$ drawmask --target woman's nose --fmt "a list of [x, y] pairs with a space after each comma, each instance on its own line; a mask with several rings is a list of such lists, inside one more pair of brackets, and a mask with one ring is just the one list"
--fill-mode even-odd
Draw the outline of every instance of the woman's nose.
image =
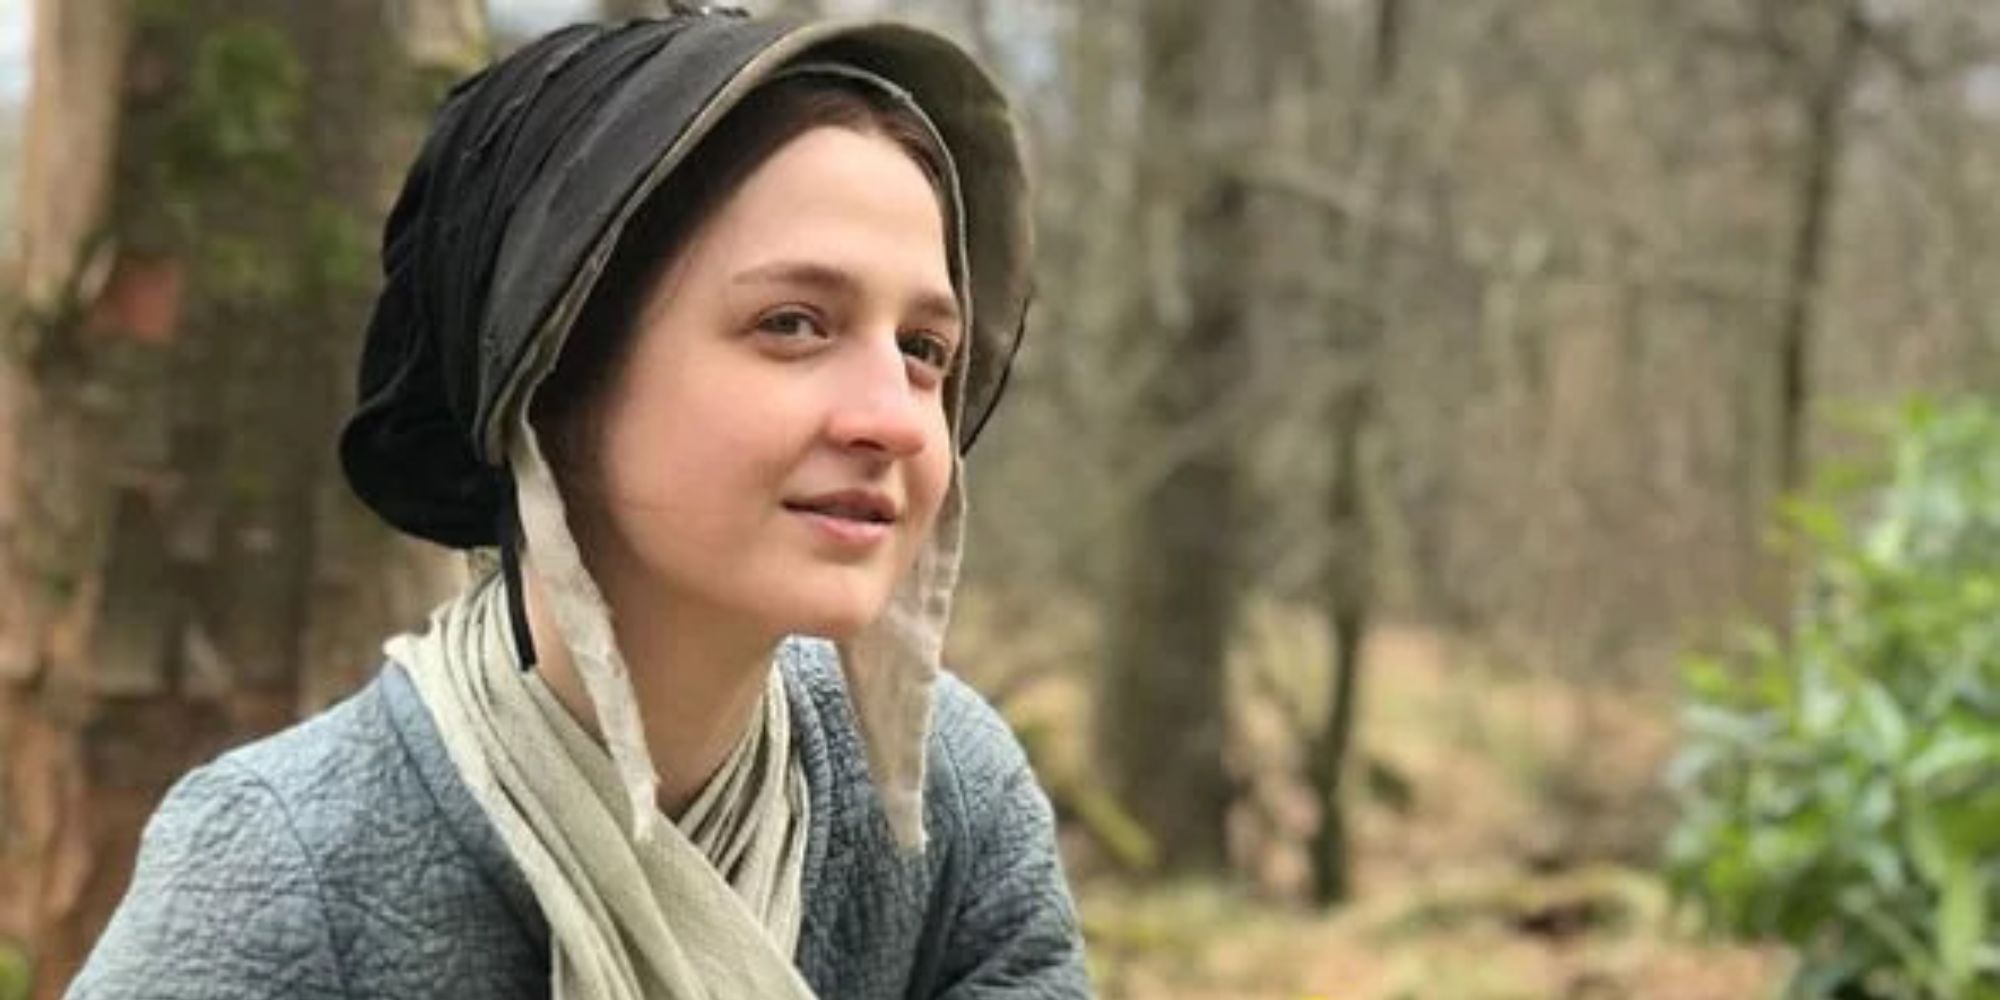
[[941, 406], [940, 395], [922, 392], [911, 381], [907, 361], [893, 335], [871, 343], [851, 356], [836, 387], [828, 423], [829, 435], [842, 448], [875, 451], [898, 457], [918, 454], [926, 445], [931, 422], [929, 408]]

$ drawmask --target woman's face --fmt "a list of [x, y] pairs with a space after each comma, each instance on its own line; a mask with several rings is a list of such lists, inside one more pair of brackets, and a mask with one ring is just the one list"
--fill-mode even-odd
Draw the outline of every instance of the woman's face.
[[936, 194], [916, 161], [886, 138], [845, 128], [819, 127], [790, 140], [746, 178], [694, 235], [652, 288], [632, 347], [594, 421], [595, 480], [571, 490], [577, 533], [591, 569], [619, 616], [663, 614], [672, 622], [705, 621], [755, 629], [767, 640], [798, 632], [844, 638], [878, 616], [930, 532], [950, 480], [953, 454], [945, 403], [945, 378], [963, 337], [945, 253], [944, 223]]

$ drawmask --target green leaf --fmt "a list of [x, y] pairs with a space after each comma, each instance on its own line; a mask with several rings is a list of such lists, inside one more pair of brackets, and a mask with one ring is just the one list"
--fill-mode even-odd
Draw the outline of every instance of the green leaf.
[[1838, 545], [1846, 538], [1845, 528], [1838, 512], [1828, 505], [1795, 499], [1788, 499], [1780, 503], [1780, 516], [1811, 543], [1826, 547]]
[[1939, 958], [1943, 974], [1954, 994], [1977, 974], [1976, 960], [1988, 929], [1987, 895], [1977, 876], [1975, 867], [1962, 855], [1954, 855], [1947, 866], [1947, 875], [1938, 903]]
[[1954, 732], [1936, 739], [1910, 759], [1905, 770], [1906, 781], [1916, 786], [1928, 786], [1964, 768], [1993, 773], [2000, 770], [2000, 733], [1972, 733]]
[[1951, 852], [1928, 804], [1920, 801], [1907, 802], [1903, 813], [1902, 834], [1903, 843], [1920, 875], [1927, 881], [1935, 885], [1943, 882], [1947, 876]]
[[1867, 725], [1877, 740], [1883, 760], [1899, 759], [1908, 749], [1910, 734], [1902, 709], [1880, 684], [1868, 681], [1861, 688], [1858, 699]]
[[1853, 920], [1857, 929], [1864, 931], [1897, 958], [1902, 968], [1912, 971], [1918, 978], [1936, 981], [1939, 977], [1939, 965], [1926, 948], [1918, 934], [1892, 911], [1885, 911], [1874, 905], [1874, 901], [1850, 895], [1841, 899], [1841, 912]]

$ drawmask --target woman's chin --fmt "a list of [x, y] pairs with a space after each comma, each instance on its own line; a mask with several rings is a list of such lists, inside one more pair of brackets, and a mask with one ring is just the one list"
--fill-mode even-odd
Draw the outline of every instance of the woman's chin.
[[794, 634], [811, 636], [835, 642], [845, 642], [854, 639], [880, 616], [872, 616], [867, 618], [849, 617], [830, 617], [809, 620], [792, 630]]
[[838, 642], [851, 640], [880, 619], [884, 610], [884, 601], [829, 604], [797, 609], [792, 617], [790, 633], [808, 635]]

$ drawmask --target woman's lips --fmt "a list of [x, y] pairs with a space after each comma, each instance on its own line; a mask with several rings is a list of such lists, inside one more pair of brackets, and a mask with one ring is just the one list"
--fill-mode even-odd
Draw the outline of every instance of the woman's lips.
[[839, 547], [851, 549], [871, 548], [884, 542], [889, 538], [894, 526], [892, 522], [858, 519], [853, 517], [826, 513], [814, 510], [788, 507], [788, 511], [804, 520], [816, 536]]
[[879, 545], [890, 537], [900, 512], [895, 503], [887, 494], [871, 490], [851, 489], [824, 493], [784, 503], [786, 510], [802, 518], [819, 539], [843, 549], [858, 551]]
[[895, 522], [900, 514], [899, 505], [887, 494], [877, 490], [856, 488], [831, 491], [786, 501], [785, 506], [790, 509], [817, 513], [863, 521]]

